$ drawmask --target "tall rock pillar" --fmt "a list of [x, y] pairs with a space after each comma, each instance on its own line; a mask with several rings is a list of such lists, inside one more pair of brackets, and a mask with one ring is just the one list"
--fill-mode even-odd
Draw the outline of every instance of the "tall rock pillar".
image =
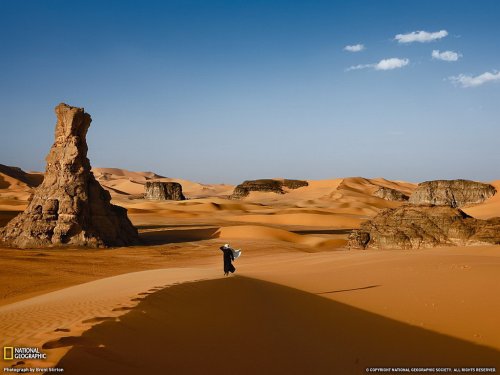
[[126, 209], [110, 204], [110, 194], [95, 180], [87, 154], [88, 149], [86, 135], [91, 122], [91, 116], [82, 109], [61, 103], [55, 109], [57, 120], [55, 132], [55, 141], [46, 159], [46, 170], [43, 183], [36, 188], [26, 210], [8, 223], [6, 227], [0, 229], [0, 239], [9, 245], [22, 248], [71, 245], [92, 247], [123, 246], [139, 243], [138, 232], [128, 218]]

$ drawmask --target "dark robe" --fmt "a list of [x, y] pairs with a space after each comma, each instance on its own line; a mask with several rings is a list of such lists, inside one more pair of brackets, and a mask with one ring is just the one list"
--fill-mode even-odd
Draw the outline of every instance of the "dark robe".
[[233, 260], [234, 262], [234, 257], [233, 252], [231, 248], [226, 248], [222, 247], [219, 249], [223, 252], [224, 268], [224, 272], [225, 274], [230, 272], [234, 273], [236, 269], [235, 268], [232, 263]]

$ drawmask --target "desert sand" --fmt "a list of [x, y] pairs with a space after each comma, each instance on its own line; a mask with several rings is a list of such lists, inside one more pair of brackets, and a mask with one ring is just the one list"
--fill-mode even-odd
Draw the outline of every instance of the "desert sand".
[[[388, 201], [371, 195], [382, 185], [410, 194], [416, 187], [414, 183], [357, 177], [310, 181], [308, 186], [281, 194], [253, 192], [243, 200], [228, 200], [234, 186], [201, 184], [156, 175], [151, 172], [133, 172], [111, 168], [93, 169], [97, 180], [111, 193], [113, 203], [127, 208], [131, 220], [138, 229], [144, 244], [130, 247], [95, 250], [77, 248], [22, 250], [1, 248], [0, 318], [1, 346], [38, 346], [50, 357], [40, 365], [64, 367], [67, 374], [154, 373], [278, 373], [361, 374], [368, 367], [456, 367], [461, 366], [500, 367], [499, 282], [500, 246], [452, 247], [415, 250], [349, 250], [345, 247], [348, 233], [384, 208], [397, 207], [401, 202]], [[26, 207], [30, 191], [41, 179], [29, 180], [4, 169], [0, 173], [0, 227]], [[151, 179], [180, 182], [188, 201], [147, 201], [141, 198], [145, 182]], [[220, 247], [225, 242], [243, 250], [243, 256], [235, 262], [236, 275], [223, 277]], [[498, 194], [482, 203], [463, 210], [479, 219], [500, 216], [500, 199]], [[500, 181], [491, 182], [499, 190]], [[21, 367], [36, 363], [27, 361]]]

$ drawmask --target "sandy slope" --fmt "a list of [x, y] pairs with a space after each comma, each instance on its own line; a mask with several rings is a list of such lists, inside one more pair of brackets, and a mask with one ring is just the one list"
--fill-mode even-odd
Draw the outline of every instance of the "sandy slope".
[[474, 217], [482, 219], [487, 219], [493, 217], [500, 217], [500, 179], [489, 183], [496, 188], [497, 192], [494, 196], [489, 199], [481, 204], [470, 207], [464, 209], [465, 212]]
[[310, 254], [297, 254], [295, 258], [279, 264], [259, 264], [256, 268], [252, 262], [248, 268], [240, 266], [239, 271], [245, 275], [296, 288], [360, 308], [416, 326], [451, 335], [465, 340], [490, 346], [500, 350], [500, 327], [496, 322], [496, 316], [493, 311], [500, 311], [500, 299], [494, 297], [500, 293], [500, 286], [497, 281], [500, 268], [500, 246], [485, 246], [483, 247], [465, 247], [430, 249], [415, 251], [359, 251], [325, 252]]
[[148, 297], [118, 321], [105, 322], [85, 333], [79, 346], [74, 347], [58, 364], [73, 374], [130, 374], [145, 373], [212, 374], [363, 374], [367, 367], [379, 366], [440, 367], [455, 366], [500, 365], [500, 352], [402, 323], [337, 302], [275, 284], [241, 277], [180, 285], [165, 289]]
[[[43, 348], [49, 357], [49, 361], [26, 361], [28, 365], [50, 366], [56, 364], [65, 349], [57, 349], [68, 346], [56, 341], [62, 335], [76, 337], [93, 325], [106, 320], [112, 320], [121, 315], [135, 305], [146, 294], [172, 284], [188, 281], [212, 278], [221, 274], [214, 269], [200, 268], [195, 269], [184, 268], [143, 271], [125, 274], [78, 285], [0, 307], [0, 316], [1, 346], [33, 346]], [[71, 345], [76, 343], [70, 340]]]
[[[236, 262], [237, 275], [249, 278], [230, 278], [218, 282], [186, 284], [153, 294], [133, 309], [138, 295], [144, 296], [174, 282], [221, 276], [219, 256], [208, 259], [202, 267], [194, 258], [191, 267], [133, 273], [92, 282], [0, 307], [0, 327], [8, 343], [30, 343], [44, 346], [52, 361], [58, 360], [73, 345], [77, 346], [59, 363], [70, 373], [130, 373], [162, 366], [175, 373], [188, 373], [197, 369], [220, 370], [223, 362], [216, 354], [225, 345], [244, 354], [230, 357], [238, 373], [281, 373], [303, 373], [313, 360], [316, 373], [356, 373], [368, 366], [500, 366], [500, 327], [495, 323], [500, 309], [498, 275], [500, 260], [499, 247], [461, 248], [403, 252], [393, 251], [325, 252], [310, 254], [290, 251], [274, 254], [271, 248], [265, 256], [246, 243], [243, 257]], [[79, 338], [80, 332], [102, 322]], [[197, 360], [187, 361], [194, 353]], [[155, 348], [165, 354], [156, 355]]]
[[43, 179], [43, 174], [34, 172], [27, 173], [16, 167], [11, 167], [0, 164], [0, 210], [9, 210], [13, 206], [17, 208], [20, 206], [25, 207], [25, 204], [29, 197], [32, 189], [40, 184]]
[[346, 243], [346, 239], [327, 239], [312, 235], [301, 235], [288, 231], [280, 229], [262, 226], [243, 225], [239, 226], [222, 227], [213, 235], [219, 238], [227, 240], [257, 239], [261, 241], [281, 241], [313, 247], [327, 247], [331, 249], [344, 246]]

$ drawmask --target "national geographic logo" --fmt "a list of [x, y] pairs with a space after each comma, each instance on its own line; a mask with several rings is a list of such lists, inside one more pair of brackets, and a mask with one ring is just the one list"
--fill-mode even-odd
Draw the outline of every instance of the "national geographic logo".
[[33, 347], [3, 347], [3, 356], [4, 360], [12, 360], [35, 359], [47, 359], [47, 355], [45, 353], [41, 352], [39, 348]]
[[4, 360], [13, 360], [14, 358], [14, 348], [12, 347], [4, 347], [3, 356]]

